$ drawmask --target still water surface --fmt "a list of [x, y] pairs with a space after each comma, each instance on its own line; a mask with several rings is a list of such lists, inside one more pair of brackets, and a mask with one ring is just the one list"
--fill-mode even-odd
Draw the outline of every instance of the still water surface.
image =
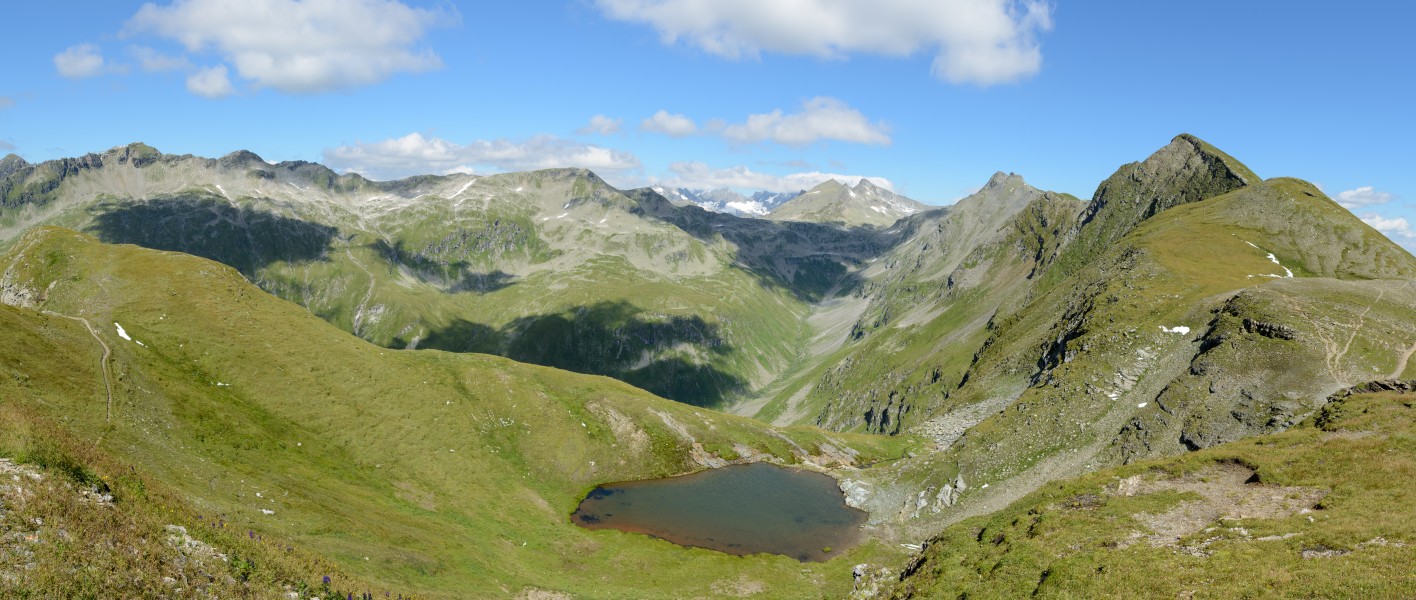
[[802, 561], [825, 561], [858, 542], [867, 513], [847, 506], [835, 480], [824, 474], [759, 463], [730, 466], [673, 478], [606, 484], [596, 488], [583, 500], [571, 520], [588, 529], [614, 529], [651, 535], [682, 545], [708, 548], [738, 555], [766, 552], [794, 557]]

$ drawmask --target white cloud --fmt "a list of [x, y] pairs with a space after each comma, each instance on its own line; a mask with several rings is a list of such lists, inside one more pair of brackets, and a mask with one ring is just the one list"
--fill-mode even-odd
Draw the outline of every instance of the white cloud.
[[840, 100], [828, 97], [818, 97], [805, 101], [801, 112], [788, 114], [779, 109], [770, 113], [750, 115], [744, 123], [727, 125], [722, 128], [721, 135], [730, 141], [738, 143], [752, 143], [767, 140], [783, 144], [801, 146], [824, 140], [834, 140], [865, 144], [888, 145], [891, 141], [886, 125], [880, 122], [872, 123], [863, 115]]
[[397, 73], [424, 71], [441, 67], [441, 59], [430, 50], [416, 48], [427, 29], [458, 16], [441, 11], [412, 8], [394, 0], [176, 0], [167, 6], [145, 3], [126, 24], [126, 35], [151, 34], [181, 42], [188, 52], [213, 52], [231, 66], [239, 76], [252, 82], [257, 87], [297, 93], [317, 93], [378, 83]]
[[582, 135], [593, 134], [610, 135], [618, 132], [622, 125], [622, 119], [616, 119], [608, 117], [604, 115], [594, 115], [590, 120], [588, 125], [577, 130], [576, 133]]
[[643, 120], [640, 130], [665, 134], [674, 137], [682, 137], [694, 134], [698, 131], [698, 127], [693, 120], [681, 114], [671, 114], [664, 110], [660, 110], [651, 117]]
[[703, 189], [729, 188], [747, 190], [765, 190], [771, 192], [788, 192], [809, 189], [828, 180], [834, 179], [852, 187], [865, 179], [884, 189], [893, 189], [893, 184], [886, 178], [818, 172], [801, 172], [781, 176], [755, 172], [744, 166], [715, 169], [702, 162], [692, 161], [672, 163], [669, 168], [674, 176], [654, 180], [655, 185], [678, 188]]
[[1335, 199], [1341, 206], [1350, 210], [1354, 208], [1386, 204], [1393, 199], [1393, 195], [1387, 192], [1374, 190], [1373, 186], [1363, 186], [1350, 190], [1339, 192]]
[[191, 93], [208, 98], [220, 98], [234, 94], [235, 90], [228, 76], [228, 69], [224, 64], [213, 67], [203, 68], [189, 75], [186, 82], [186, 87]]
[[5, 140], [0, 139], [0, 151], [8, 151], [15, 150], [16, 146]]
[[139, 67], [145, 72], [161, 72], [182, 71], [192, 69], [194, 65], [184, 56], [169, 56], [161, 53], [152, 48], [144, 46], [133, 46], [129, 48], [130, 54], [138, 60]]
[[80, 44], [69, 48], [55, 55], [53, 61], [59, 74], [67, 78], [76, 79], [96, 76], [103, 73], [105, 61], [97, 46], [93, 44]]
[[13, 98], [6, 96], [0, 96], [0, 111], [14, 106], [15, 102]]
[[683, 41], [729, 59], [758, 56], [762, 51], [840, 59], [855, 52], [900, 57], [922, 52], [934, 52], [933, 74], [949, 82], [989, 85], [1019, 80], [1039, 72], [1042, 58], [1036, 35], [1052, 29], [1051, 6], [1043, 0], [878, 0], [871, 2], [825, 0], [595, 0], [602, 13], [613, 19], [650, 24], [667, 45]]
[[1402, 217], [1389, 218], [1373, 213], [1362, 217], [1361, 220], [1373, 228], [1391, 238], [1400, 237], [1410, 240], [1416, 239], [1416, 233], [1406, 218]]
[[536, 136], [525, 140], [478, 140], [464, 145], [412, 133], [403, 137], [368, 143], [358, 143], [324, 150], [324, 161], [333, 168], [361, 173], [369, 177], [383, 179], [430, 173], [477, 172], [486, 167], [493, 171], [521, 171], [565, 167], [587, 168], [608, 177], [641, 167], [639, 158], [628, 152], [580, 143], [547, 135]]

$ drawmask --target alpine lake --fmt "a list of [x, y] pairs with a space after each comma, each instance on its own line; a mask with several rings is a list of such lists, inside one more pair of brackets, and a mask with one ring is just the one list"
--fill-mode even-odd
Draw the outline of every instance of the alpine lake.
[[728, 466], [670, 478], [602, 484], [590, 492], [570, 518], [575, 524], [590, 529], [614, 529], [654, 536], [680, 545], [706, 548], [737, 555], [770, 553], [788, 556], [803, 561], [825, 561], [861, 541], [866, 512], [847, 506], [835, 480], [828, 475], [762, 463]]

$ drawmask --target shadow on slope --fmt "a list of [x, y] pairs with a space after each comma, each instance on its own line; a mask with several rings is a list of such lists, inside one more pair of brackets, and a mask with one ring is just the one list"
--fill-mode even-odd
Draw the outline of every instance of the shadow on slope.
[[222, 262], [249, 276], [259, 269], [275, 262], [303, 262], [323, 260], [338, 230], [332, 227], [236, 205], [202, 194], [188, 193], [133, 202], [103, 201], [90, 208], [94, 220], [87, 230], [105, 242], [132, 244], [158, 250], [177, 251]]
[[870, 259], [881, 256], [910, 236], [918, 226], [919, 219], [906, 219], [888, 229], [869, 227], [846, 228], [839, 225], [799, 221], [778, 221], [711, 212], [694, 206], [678, 207], [651, 189], [644, 188], [623, 192], [640, 204], [636, 212], [642, 216], [672, 225], [706, 244], [713, 245], [725, 240], [735, 246], [733, 261], [767, 287], [787, 289], [800, 301], [815, 303], [856, 288], [865, 282], [856, 271]]
[[499, 330], [460, 319], [428, 335], [417, 347], [459, 352], [479, 352], [504, 356], [518, 361], [616, 378], [660, 396], [699, 407], [714, 407], [747, 388], [745, 380], [708, 364], [707, 356], [730, 354], [732, 347], [725, 342], [717, 326], [697, 316], [670, 316], [649, 314], [630, 303], [605, 301], [556, 313], [517, 318]]
[[512, 286], [516, 277], [499, 269], [482, 272], [474, 271], [469, 261], [440, 259], [409, 250], [401, 239], [391, 244], [381, 239], [369, 246], [392, 265], [407, 267], [422, 281], [438, 286], [448, 293], [472, 292], [482, 294], [494, 292]]

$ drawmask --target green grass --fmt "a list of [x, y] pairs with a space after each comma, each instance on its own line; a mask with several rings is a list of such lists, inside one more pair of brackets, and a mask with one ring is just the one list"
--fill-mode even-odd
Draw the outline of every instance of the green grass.
[[[1290, 431], [1227, 444], [1166, 460], [1145, 462], [1048, 485], [995, 514], [959, 522], [936, 537], [890, 597], [939, 597], [1002, 598], [1026, 596], [1057, 598], [1195, 597], [1200, 598], [1279, 597], [1408, 597], [1416, 593], [1416, 577], [1406, 568], [1416, 557], [1416, 489], [1408, 484], [1416, 474], [1416, 396], [1387, 393], [1354, 396], [1327, 406], [1318, 417]], [[1133, 536], [1151, 533], [1141, 516], [1163, 513], [1197, 497], [1164, 491], [1127, 497], [1116, 493], [1118, 480], [1136, 475], [1153, 480], [1165, 480], [1233, 461], [1254, 468], [1263, 486], [1317, 488], [1327, 493], [1313, 511], [1272, 518], [1236, 518], [1205, 524], [1217, 528], [1182, 539], [1179, 544], [1200, 550], [1197, 555], [1179, 548], [1155, 547]], [[1303, 551], [1335, 551], [1336, 556], [1304, 558]]]
[[[7, 335], [4, 356], [12, 375], [0, 381], [0, 397], [45, 419], [56, 430], [93, 441], [92, 451], [111, 463], [79, 462], [107, 483], [120, 475], [112, 465], [132, 465], [201, 513], [223, 515], [230, 526], [284, 541], [329, 560], [368, 585], [435, 596], [510, 596], [532, 587], [596, 597], [712, 595], [713, 585], [742, 577], [762, 583], [772, 597], [839, 596], [850, 586], [850, 564], [895, 554], [877, 541], [845, 551], [829, 563], [805, 564], [777, 556], [735, 557], [620, 532], [581, 530], [567, 519], [582, 494], [600, 482], [664, 476], [694, 470], [681, 430], [709, 449], [742, 444], [790, 463], [827, 446], [855, 448], [866, 461], [897, 457], [912, 440], [832, 434], [809, 428], [774, 429], [757, 422], [669, 402], [613, 380], [524, 365], [491, 356], [385, 350], [342, 333], [303, 309], [262, 293], [230, 268], [192, 257], [99, 243], [68, 231], [49, 229], [32, 232], [5, 261], [15, 261], [23, 285], [50, 290], [44, 309], [89, 319], [114, 351], [114, 420], [105, 423], [96, 344], [78, 325], [3, 306], [6, 330], [50, 326], [25, 340]], [[116, 337], [115, 320], [146, 348]]]

